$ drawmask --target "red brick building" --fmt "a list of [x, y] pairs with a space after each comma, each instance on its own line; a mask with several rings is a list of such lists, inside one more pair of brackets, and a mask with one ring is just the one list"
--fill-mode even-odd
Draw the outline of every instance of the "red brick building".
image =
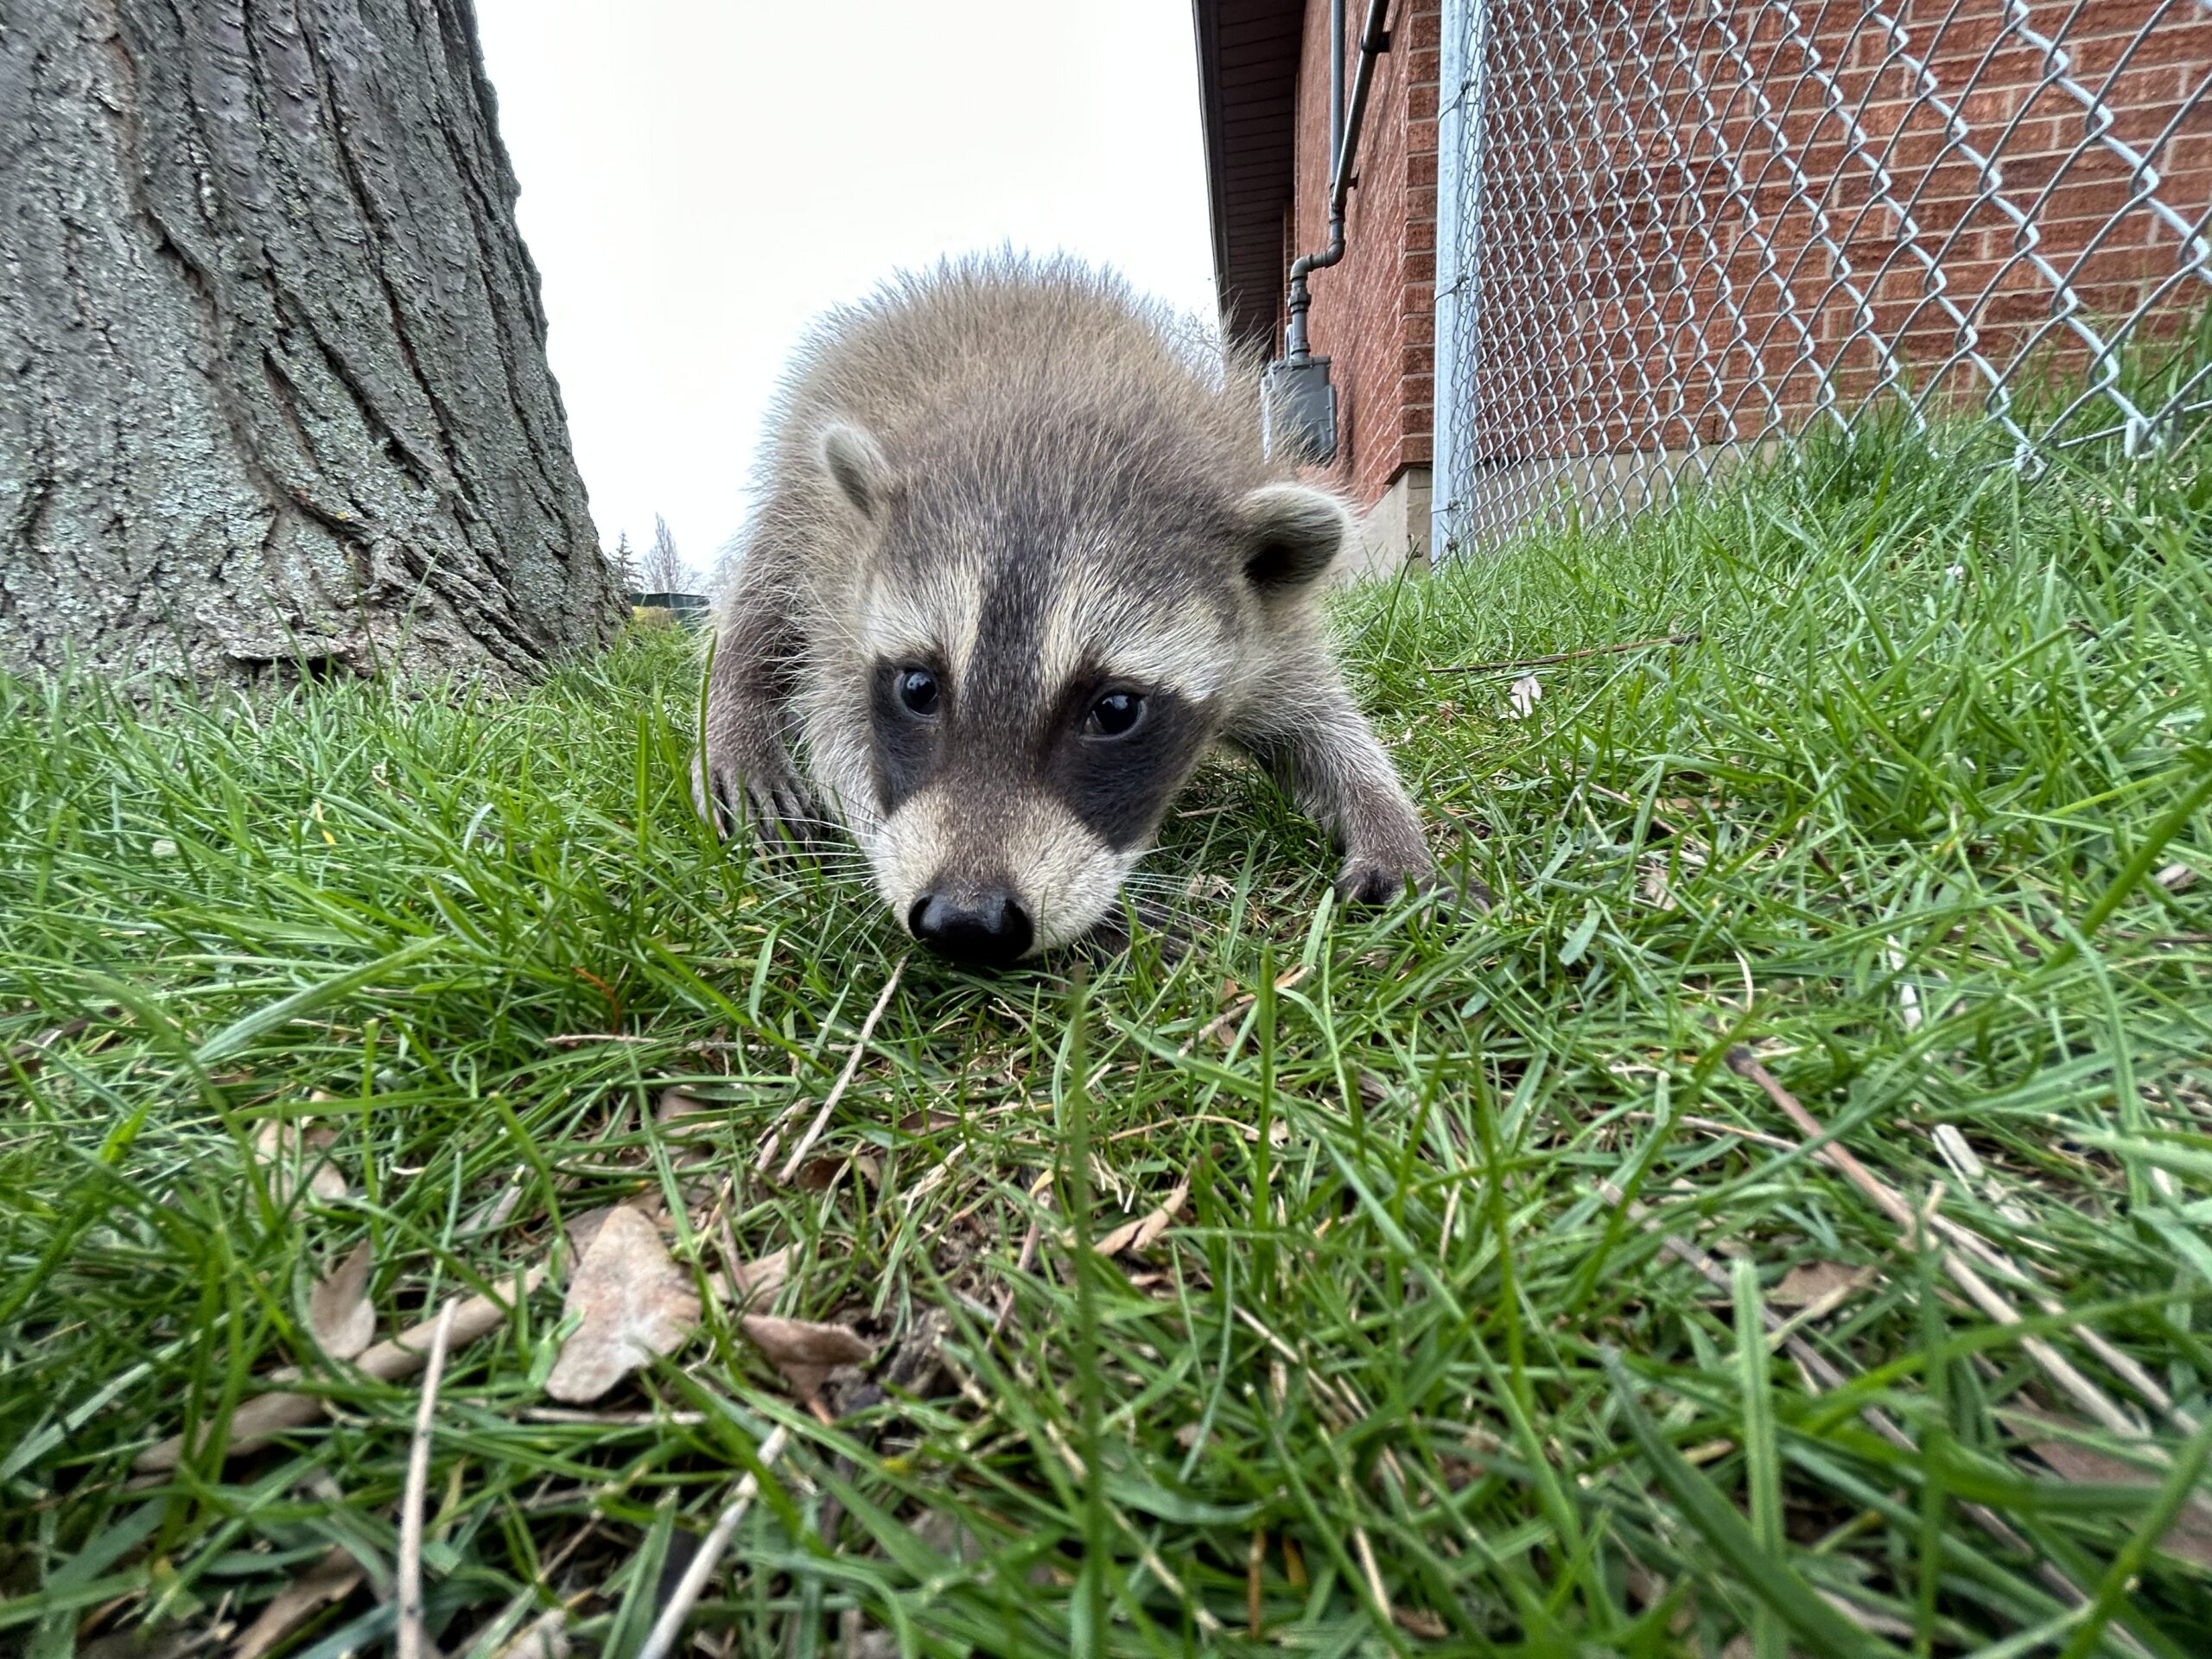
[[[1365, 512], [1368, 563], [1382, 569], [1427, 551], [1437, 159], [1438, 0], [1401, 0], [1389, 11], [1389, 48], [1376, 61], [1357, 149], [1357, 186], [1349, 195], [1344, 260], [1312, 276], [1309, 327], [1313, 354], [1329, 359], [1337, 398], [1338, 448], [1329, 475]], [[1226, 326], [1236, 337], [1265, 339], [1280, 356], [1288, 270], [1293, 259], [1327, 245], [1331, 73], [1329, 0], [1197, 0], [1196, 11], [1217, 281]], [[1348, 83], [1354, 73], [1365, 4], [1344, 6]]]
[[[2212, 406], [2212, 385], [2182, 390], [2155, 408], [2132, 404], [2117, 373], [2120, 346], [2168, 336], [2212, 296], [2212, 6], [2188, 0], [1395, 0], [1358, 131], [1342, 262], [1310, 276], [1312, 351], [1331, 360], [1338, 443], [1329, 476], [1366, 511], [1370, 563], [1387, 568], [1429, 547], [1433, 462], [1438, 512], [1461, 542], [1477, 541], [1560, 493], [1629, 506], [1683, 458], [1757, 443], [1815, 417], [1849, 421], [1870, 398], [1985, 405], [2032, 442], [2050, 435], [2029, 394], [2049, 368], [2093, 389], [2074, 409], [2134, 433]], [[1195, 0], [1217, 278], [1228, 327], [1281, 353], [1290, 263], [1327, 245], [1332, 11], [1343, 16], [1349, 83], [1369, 7], [1357, 0]], [[1440, 414], [1436, 377], [1440, 315], [1448, 343]]]

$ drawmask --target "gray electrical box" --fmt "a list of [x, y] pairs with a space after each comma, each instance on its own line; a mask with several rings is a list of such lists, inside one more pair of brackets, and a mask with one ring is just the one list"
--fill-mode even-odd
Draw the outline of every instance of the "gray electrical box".
[[1317, 356], [1300, 362], [1278, 360], [1268, 364], [1263, 379], [1267, 448], [1269, 454], [1292, 456], [1315, 464], [1333, 461], [1336, 450], [1336, 395], [1329, 377], [1330, 359]]

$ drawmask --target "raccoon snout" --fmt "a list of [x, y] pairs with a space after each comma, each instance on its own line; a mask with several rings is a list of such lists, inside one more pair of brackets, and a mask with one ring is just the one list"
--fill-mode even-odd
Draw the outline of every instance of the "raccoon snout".
[[1034, 938], [1034, 925], [1027, 911], [1010, 892], [1001, 887], [957, 896], [935, 891], [925, 893], [909, 909], [908, 925], [914, 938], [941, 956], [963, 966], [993, 969], [1011, 965], [1028, 950]]

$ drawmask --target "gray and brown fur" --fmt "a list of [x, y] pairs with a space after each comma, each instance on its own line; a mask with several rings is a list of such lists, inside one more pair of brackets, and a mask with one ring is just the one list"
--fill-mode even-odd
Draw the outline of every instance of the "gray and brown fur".
[[[865, 851], [880, 894], [906, 925], [926, 893], [1009, 893], [1034, 922], [1030, 950], [1063, 944], [1119, 915], [1118, 892], [1205, 749], [1224, 741], [1262, 760], [1343, 843], [1345, 896], [1376, 901], [1432, 874], [1419, 822], [1391, 763], [1344, 689], [1316, 614], [1317, 582], [1350, 534], [1344, 507], [1263, 454], [1255, 365], [1209, 354], [1115, 279], [1069, 264], [1003, 257], [947, 264], [830, 315], [801, 353], [776, 411], [757, 479], [757, 509], [721, 583], [696, 790], [702, 812], [721, 804], [776, 838], [842, 822]], [[1143, 716], [1126, 737], [1086, 734], [1086, 714], [1112, 688], [1142, 695]], [[899, 697], [899, 673], [918, 665], [932, 675], [941, 699], [932, 717], [917, 717]]]

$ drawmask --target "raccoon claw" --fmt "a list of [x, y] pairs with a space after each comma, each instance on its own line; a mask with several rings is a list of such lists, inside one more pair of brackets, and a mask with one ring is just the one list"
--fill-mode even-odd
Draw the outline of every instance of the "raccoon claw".
[[1348, 861], [1338, 882], [1338, 897], [1346, 906], [1380, 906], [1404, 894], [1409, 887], [1424, 899], [1427, 909], [1447, 916], [1488, 912], [1493, 897], [1484, 884], [1467, 874], [1450, 875], [1425, 861], [1415, 866], [1387, 858], [1356, 859]]
[[724, 839], [734, 834], [741, 824], [749, 829], [762, 849], [772, 851], [786, 846], [804, 849], [818, 844], [824, 827], [810, 798], [793, 779], [778, 786], [758, 787], [747, 784], [725, 769], [702, 761], [693, 763], [694, 805]]
[[745, 821], [764, 852], [791, 851], [804, 853], [821, 844], [825, 828], [810, 797], [793, 785], [780, 789], [745, 791]]

